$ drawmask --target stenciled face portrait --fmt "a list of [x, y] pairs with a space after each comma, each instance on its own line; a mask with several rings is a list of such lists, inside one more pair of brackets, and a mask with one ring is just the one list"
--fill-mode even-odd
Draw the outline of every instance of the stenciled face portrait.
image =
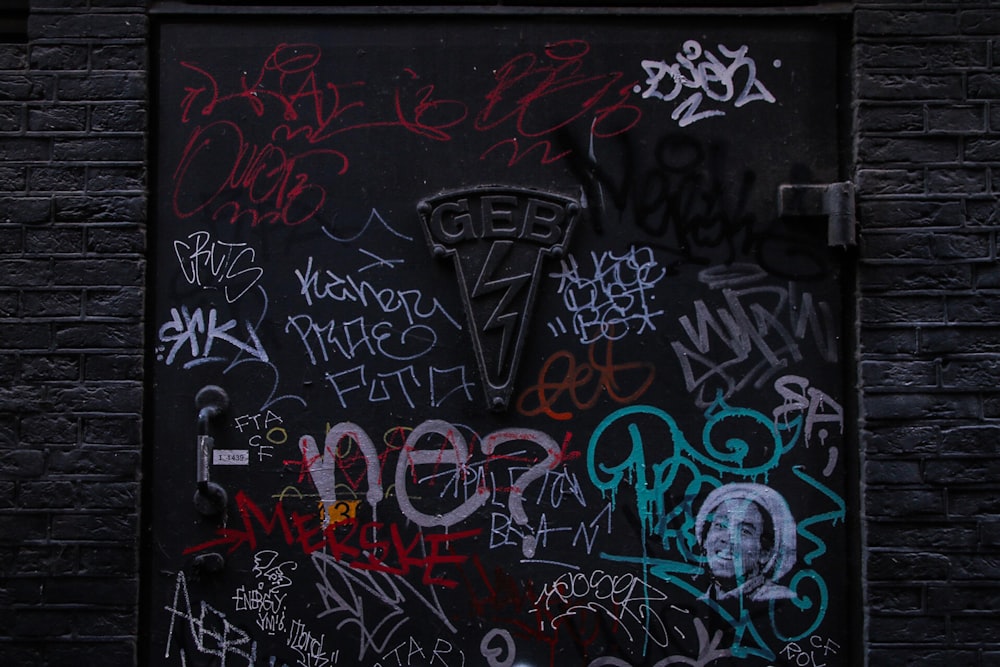
[[796, 558], [796, 524], [783, 497], [768, 486], [746, 483], [733, 483], [714, 489], [706, 498], [696, 517], [696, 534], [703, 550], [706, 566], [714, 581], [709, 594], [716, 599], [739, 598], [757, 601], [795, 598], [795, 592], [776, 582], [793, 568]]
[[704, 539], [704, 547], [709, 568], [715, 577], [726, 580], [737, 579], [742, 582], [760, 573], [770, 557], [770, 549], [765, 550], [762, 540], [764, 533], [764, 518], [757, 504], [747, 500], [732, 498], [721, 503], [708, 517], [710, 521]]

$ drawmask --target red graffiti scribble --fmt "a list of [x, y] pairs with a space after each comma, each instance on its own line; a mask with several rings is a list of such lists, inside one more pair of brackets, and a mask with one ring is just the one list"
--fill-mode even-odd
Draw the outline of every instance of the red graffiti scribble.
[[[603, 360], [597, 360], [597, 341], [588, 345], [588, 362], [578, 363], [572, 352], [563, 350], [555, 353], [546, 360], [539, 371], [537, 383], [524, 391], [517, 400], [517, 409], [522, 415], [531, 416], [543, 414], [553, 419], [563, 421], [573, 419], [574, 413], [570, 411], [557, 411], [556, 407], [565, 395], [575, 408], [582, 411], [593, 408], [603, 394], [618, 404], [628, 404], [642, 396], [651, 385], [655, 377], [655, 365], [647, 362], [634, 362], [616, 363], [613, 358], [613, 340], [606, 339]], [[626, 377], [631, 390], [627, 393], [622, 393]], [[582, 395], [587, 388], [591, 391], [589, 396]]]
[[292, 154], [271, 142], [261, 146], [246, 141], [240, 126], [230, 121], [221, 120], [193, 129], [173, 176], [174, 188], [172, 196], [173, 211], [180, 219], [188, 218], [209, 207], [213, 207], [212, 218], [226, 217], [225, 211], [229, 210], [228, 221], [233, 224], [245, 216], [254, 227], [265, 222], [296, 226], [312, 218], [323, 206], [326, 200], [326, 189], [318, 184], [312, 174], [326, 171], [332, 158], [335, 173], [343, 174], [348, 166], [346, 156], [334, 149], [314, 149]]
[[[496, 70], [494, 77], [496, 84], [486, 95], [486, 104], [475, 117], [475, 128], [479, 131], [492, 130], [510, 121], [520, 137], [535, 139], [550, 135], [592, 113], [589, 130], [595, 138], [608, 138], [626, 132], [638, 123], [642, 114], [639, 108], [627, 103], [636, 81], [623, 81], [625, 75], [620, 72], [590, 74], [584, 72], [585, 58], [591, 49], [589, 43], [578, 38], [546, 44], [542, 57], [533, 52], [521, 53]], [[547, 140], [537, 142], [522, 150], [515, 139], [507, 138], [493, 145], [484, 152], [481, 159], [502, 145], [509, 145], [514, 151], [507, 165], [512, 166], [533, 150], [541, 150], [543, 164], [554, 162], [570, 151], [553, 152], [552, 143]]]
[[[458, 582], [434, 571], [438, 567], [459, 566], [468, 559], [469, 555], [454, 553], [454, 543], [480, 535], [482, 529], [437, 533], [417, 532], [406, 542], [397, 524], [378, 522], [338, 524], [323, 528], [320, 516], [314, 513], [302, 514], [296, 511], [286, 512], [281, 501], [277, 502], [270, 517], [241, 490], [236, 495], [235, 500], [242, 524], [241, 528], [220, 527], [216, 530], [217, 538], [185, 549], [183, 556], [214, 548], [227, 547], [230, 554], [244, 547], [252, 551], [257, 550], [259, 529], [265, 537], [277, 533], [290, 546], [297, 545], [306, 555], [325, 548], [334, 560], [347, 562], [352, 568], [407, 576], [412, 570], [422, 571], [422, 584], [455, 588]], [[344, 527], [350, 528], [346, 535], [339, 534]]]
[[[467, 106], [456, 99], [435, 99], [435, 85], [426, 84], [412, 90], [410, 86], [396, 87], [393, 93], [394, 105], [379, 119], [361, 97], [367, 86], [366, 81], [352, 81], [345, 84], [322, 80], [317, 72], [323, 56], [321, 48], [315, 44], [279, 44], [267, 57], [255, 77], [241, 76], [238, 90], [223, 95], [214, 75], [195, 63], [184, 61], [180, 64], [203, 79], [202, 85], [188, 85], [181, 106], [181, 121], [188, 124], [194, 114], [207, 118], [215, 113], [220, 104], [236, 101], [247, 104], [257, 118], [265, 117], [270, 106], [277, 106], [281, 119], [270, 132], [272, 140], [290, 141], [299, 137], [314, 145], [342, 132], [381, 127], [398, 127], [436, 141], [447, 141], [452, 137], [447, 131], [463, 122], [468, 114]], [[407, 81], [416, 81], [420, 77], [410, 68], [406, 68]], [[191, 110], [200, 101], [200, 109]]]

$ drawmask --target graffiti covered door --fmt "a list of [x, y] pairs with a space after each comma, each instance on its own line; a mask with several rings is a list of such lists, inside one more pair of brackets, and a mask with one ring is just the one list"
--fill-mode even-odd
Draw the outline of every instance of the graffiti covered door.
[[851, 429], [846, 427], [842, 250], [829, 246], [828, 218], [795, 198], [842, 180], [838, 133], [839, 59], [835, 25], [813, 18], [456, 15], [342, 16], [295, 21], [158, 19], [157, 153], [150, 428], [145, 665], [294, 666], [847, 665], [852, 629], [847, 487]]

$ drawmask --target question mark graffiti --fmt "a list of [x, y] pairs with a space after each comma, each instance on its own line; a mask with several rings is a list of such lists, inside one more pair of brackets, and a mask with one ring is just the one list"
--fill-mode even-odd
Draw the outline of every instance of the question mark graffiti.
[[[553, 469], [559, 460], [561, 450], [558, 444], [548, 435], [539, 431], [528, 429], [509, 429], [491, 433], [482, 442], [482, 452], [488, 456], [492, 456], [497, 447], [510, 441], [527, 441], [538, 445], [545, 450], [546, 456], [517, 477], [509, 494], [508, 505], [512, 519], [520, 526], [528, 526], [528, 518], [524, 509], [523, 494], [525, 490], [532, 482], [545, 476], [549, 470]], [[535, 535], [526, 534], [523, 539], [522, 550], [525, 558], [532, 558], [537, 547]]]

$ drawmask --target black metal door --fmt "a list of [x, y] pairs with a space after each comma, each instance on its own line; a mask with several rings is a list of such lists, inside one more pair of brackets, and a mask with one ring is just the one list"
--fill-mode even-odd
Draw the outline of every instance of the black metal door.
[[471, 15], [159, 19], [156, 209], [150, 242], [154, 253], [153, 362], [146, 663], [152, 665], [441, 665], [844, 665], [851, 640], [846, 486], [851, 428], [846, 426], [841, 251], [829, 246], [831, 209], [828, 184], [840, 181], [838, 41], [834, 25], [811, 17]]

